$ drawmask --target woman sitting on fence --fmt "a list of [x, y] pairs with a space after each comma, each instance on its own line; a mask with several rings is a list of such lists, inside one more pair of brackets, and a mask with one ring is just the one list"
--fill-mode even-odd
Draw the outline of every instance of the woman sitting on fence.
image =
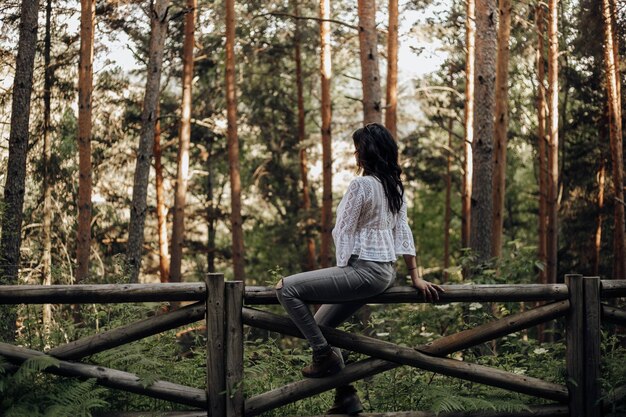
[[[403, 255], [414, 287], [418, 289], [428, 301], [439, 300], [438, 292], [444, 289], [419, 278], [416, 262], [413, 236], [407, 222], [407, 208], [404, 199], [404, 190], [400, 177], [402, 171], [398, 164], [398, 147], [390, 132], [381, 124], [371, 123], [355, 131], [353, 137], [357, 166], [363, 175], [354, 179], [350, 184], [338, 207], [335, 227], [332, 232], [336, 248], [337, 266], [298, 274], [283, 278], [276, 287], [279, 300], [313, 349], [313, 359], [310, 365], [302, 369], [302, 375], [312, 378], [328, 376], [340, 371], [344, 366], [340, 350], [329, 345], [320, 330], [319, 325], [335, 327], [339, 325], [364, 305], [363, 300], [383, 292], [392, 285], [395, 274], [394, 263], [399, 255]], [[353, 387], [349, 385], [337, 389], [334, 406], [328, 413], [356, 414], [363, 409]], [[321, 306], [314, 317], [307, 306], [307, 302], [329, 303]]]

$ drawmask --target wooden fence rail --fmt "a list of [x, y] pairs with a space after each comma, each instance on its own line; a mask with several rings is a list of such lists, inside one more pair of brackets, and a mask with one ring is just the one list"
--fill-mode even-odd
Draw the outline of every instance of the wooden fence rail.
[[[240, 417], [257, 415], [295, 401], [404, 365], [556, 401], [552, 404], [530, 407], [525, 411], [511, 413], [489, 412], [441, 413], [440, 417], [549, 416], [593, 417], [602, 415], [604, 405], [600, 400], [604, 394], [599, 390], [601, 321], [626, 326], [626, 311], [603, 303], [602, 300], [626, 296], [626, 280], [601, 280], [596, 277], [566, 276], [564, 284], [482, 285], [446, 285], [439, 303], [460, 302], [504, 302], [541, 301], [547, 304], [515, 314], [411, 348], [365, 336], [324, 327], [322, 331], [332, 345], [370, 356], [366, 359], [346, 366], [339, 374], [324, 378], [300, 380], [250, 398], [244, 399], [243, 324], [296, 337], [303, 337], [289, 318], [249, 307], [278, 303], [274, 289], [267, 287], [244, 287], [242, 282], [225, 282], [222, 274], [209, 274], [204, 283], [77, 285], [69, 286], [0, 286], [0, 304], [157, 302], [162, 301], [196, 301], [188, 306], [62, 345], [46, 353], [60, 360], [59, 365], [45, 370], [59, 375], [96, 379], [99, 384], [199, 408], [204, 411], [141, 413], [123, 413], [107, 412], [108, 416], [136, 416], [140, 415]], [[137, 375], [103, 367], [76, 362], [84, 357], [204, 319], [207, 327], [207, 370], [206, 391], [161, 380], [145, 387]], [[560, 317], [565, 317], [567, 384], [561, 385], [491, 367], [445, 358], [450, 354]], [[423, 297], [411, 287], [395, 287], [367, 301], [371, 303], [424, 303]], [[0, 354], [15, 366], [44, 353], [0, 342]], [[361, 414], [370, 417], [431, 417], [432, 413], [412, 411], [408, 412]], [[626, 398], [626, 387], [620, 387], [613, 393], [616, 399]]]

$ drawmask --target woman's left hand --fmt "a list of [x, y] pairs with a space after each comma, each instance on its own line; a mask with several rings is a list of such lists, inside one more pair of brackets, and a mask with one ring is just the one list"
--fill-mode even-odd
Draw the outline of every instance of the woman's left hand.
[[446, 292], [441, 286], [431, 283], [420, 278], [415, 278], [417, 279], [412, 279], [413, 286], [421, 292], [425, 300], [429, 302], [439, 301], [439, 292]]

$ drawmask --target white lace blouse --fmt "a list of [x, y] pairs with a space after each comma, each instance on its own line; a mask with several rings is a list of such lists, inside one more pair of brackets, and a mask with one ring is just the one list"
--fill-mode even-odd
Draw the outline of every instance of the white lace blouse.
[[337, 216], [335, 226], [332, 233], [336, 249], [337, 267], [346, 266], [351, 255], [358, 255], [359, 259], [384, 262], [395, 261], [400, 254], [416, 255], [412, 232], [408, 226], [407, 213], [407, 206], [404, 200], [399, 213], [394, 214], [390, 211], [383, 187], [379, 180], [372, 176], [362, 176], [354, 179], [350, 184], [337, 209]]

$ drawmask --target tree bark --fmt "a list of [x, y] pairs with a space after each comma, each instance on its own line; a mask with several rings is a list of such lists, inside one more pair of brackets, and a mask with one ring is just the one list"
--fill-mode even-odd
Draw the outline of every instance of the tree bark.
[[361, 66], [363, 98], [364, 124], [373, 123], [382, 123], [381, 93], [377, 45], [378, 47], [375, 17], [376, 11], [375, 0], [358, 0], [359, 36], [360, 58]]
[[[51, 91], [53, 80], [53, 69], [51, 66], [51, 26], [52, 0], [46, 0], [46, 7], [44, 50], [44, 87], [43, 100], [44, 104], [43, 117], [43, 137], [44, 147], [43, 182], [42, 186], [44, 195], [43, 202], [43, 245], [42, 268], [42, 285], [52, 285], [51, 263], [52, 255], [51, 233], [52, 217], [52, 197], [51, 170]], [[43, 305], [42, 318], [44, 329], [44, 333], [48, 336], [52, 320], [52, 309], [50, 304]]]
[[331, 143], [331, 107], [330, 84], [332, 73], [331, 65], [330, 22], [327, 21], [330, 17], [330, 0], [320, 0], [320, 44], [321, 104], [322, 128], [321, 126], [322, 146], [323, 192], [322, 200], [321, 233], [320, 262], [322, 268], [331, 267], [330, 243], [331, 241], [332, 219], [332, 166]]
[[536, 7], [537, 49], [537, 90], [538, 140], [539, 202], [538, 237], [538, 252], [539, 260], [544, 266], [539, 273], [539, 282], [543, 284], [547, 284], [547, 276], [546, 272], [547, 260], [547, 204], [548, 184], [547, 180], [546, 133], [546, 110], [545, 87], [545, 59], [544, 42], [545, 30], [544, 26], [545, 12], [545, 6], [540, 2]]
[[624, 278], [626, 271], [625, 242], [625, 219], [623, 182], [623, 156], [621, 111], [620, 82], [618, 69], [617, 50], [615, 29], [613, 16], [616, 11], [612, 9], [610, 0], [602, 0], [602, 12], [604, 24], [604, 54], [609, 123], [609, 131], [613, 173], [614, 211], [614, 247], [613, 278], [620, 279]]
[[548, 283], [556, 283], [557, 277], [558, 227], [558, 147], [558, 92], [559, 88], [558, 81], [558, 31], [557, 8], [558, 0], [548, 0], [548, 42], [549, 46], [548, 55], [548, 100], [549, 116], [547, 125], [549, 137], [548, 162], [548, 187], [547, 210], [547, 277]]
[[[612, 19], [613, 35], [613, 49], [615, 66], [616, 80], [616, 96], [620, 98], [621, 102], [621, 74], [620, 70], [619, 41], [619, 27], [617, 24], [617, 14], [618, 12], [616, 0], [610, 0], [610, 6], [612, 11], [611, 15]], [[622, 120], [622, 110], [621, 106], [618, 106], [617, 109], [618, 110], [617, 119]]]
[[464, 163], [462, 193], [462, 214], [461, 219], [462, 225], [461, 238], [462, 247], [466, 248], [470, 246], [471, 205], [472, 189], [473, 167], [473, 151], [472, 151], [474, 132], [474, 88], [475, 66], [475, 34], [476, 30], [475, 11], [475, 0], [467, 0], [466, 35], [466, 75], [465, 98], [465, 136], [463, 149], [464, 151]]
[[127, 269], [131, 283], [137, 283], [140, 270], [144, 237], [144, 229], [147, 207], [147, 191], [149, 175], [156, 125], [160, 86], [160, 80], [163, 57], [164, 44], [166, 36], [168, 21], [167, 16], [169, 4], [169, 0], [156, 0], [152, 7], [151, 14], [151, 33], [150, 38], [148, 68], [141, 120], [141, 127], [134, 178], [127, 255]]
[[92, 205], [91, 200], [92, 186], [91, 149], [92, 111], [93, 73], [94, 26], [95, 14], [95, 0], [81, 0], [80, 58], [79, 62], [78, 99], [78, 138], [79, 160], [78, 210], [77, 259], [76, 283], [88, 278], [91, 236], [91, 211]]
[[496, 84], [495, 89], [496, 93], [495, 114], [495, 142], [493, 188], [492, 257], [501, 257], [503, 238], [504, 202], [505, 196], [507, 139], [509, 117], [508, 112], [508, 71], [510, 51], [511, 13], [512, 5], [510, 0], [499, 0], [499, 11], [500, 19], [498, 29], [498, 48], [496, 72]]
[[[17, 284], [20, 258], [21, 234], [25, 188], [26, 164], [28, 148], [30, 109], [35, 54], [37, 41], [38, 17], [39, 0], [23, 0], [21, 6], [21, 15], [17, 56], [15, 64], [15, 75], [12, 94], [12, 101], [9, 140], [9, 152], [4, 193], [0, 247], [0, 284]], [[0, 339], [4, 341], [13, 341], [15, 337], [15, 329], [16, 315], [14, 307], [6, 306], [0, 306]]]
[[182, 257], [184, 238], [184, 221], [189, 168], [189, 153], [191, 130], [192, 90], [193, 68], [193, 57], [195, 22], [197, 0], [187, 0], [187, 9], [184, 26], [182, 97], [178, 155], [177, 156], [177, 179], [175, 189], [175, 198], [174, 207], [170, 272], [170, 282], [181, 282]]
[[[305, 226], [307, 254], [307, 266], [308, 270], [312, 270], [316, 269], [316, 253], [315, 240], [311, 234], [313, 221], [310, 216], [311, 212], [310, 187], [308, 181], [307, 151], [305, 145], [306, 133], [302, 70], [301, 59], [301, 34], [297, 21], [294, 30], [294, 41], [295, 55], [298, 119], [298, 141], [300, 148], [299, 152], [300, 166], [300, 171], [302, 183], [302, 187], [303, 209], [306, 217]], [[300, 16], [298, 0], [294, 0], [294, 13], [296, 17]]]
[[442, 277], [443, 277], [442, 282], [447, 282], [448, 278], [448, 274], [447, 270], [450, 266], [450, 234], [451, 212], [451, 196], [452, 180], [451, 175], [452, 154], [453, 118], [449, 116], [448, 123], [448, 146], [446, 160], [447, 160], [446, 169], [446, 182], [445, 203], [444, 226], [444, 269]]
[[492, 225], [493, 213], [492, 192], [493, 162], [494, 110], [495, 101], [494, 86], [496, 67], [497, 37], [497, 9], [496, 0], [476, 0], [476, 38], [475, 53], [476, 57], [475, 66], [475, 96], [474, 125], [476, 134], [473, 144], [473, 180], [471, 216], [471, 227], [470, 246], [479, 261], [486, 261], [491, 254], [492, 242]]
[[208, 176], [207, 177], [207, 257], [207, 272], [212, 273], [216, 272], [215, 269], [215, 262], [216, 248], [215, 244], [216, 238], [216, 227], [218, 214], [217, 209], [217, 205], [214, 201], [214, 179], [213, 156], [213, 138], [209, 137], [207, 141], [207, 151], [206, 160]]
[[392, 134], [397, 140], [397, 99], [398, 43], [398, 0], [389, 0], [388, 10], [389, 15], [387, 43], [387, 72], [386, 95], [385, 125]]
[[159, 260], [160, 282], [169, 282], [169, 276], [170, 262], [168, 245], [167, 224], [167, 209], [165, 205], [165, 197], [163, 181], [162, 153], [161, 146], [160, 107], [157, 102], [155, 130], [153, 150], [155, 161], [155, 177], [156, 199], [156, 208], [158, 228]]
[[226, 84], [228, 152], [231, 188], [231, 215], [232, 237], [232, 252], [235, 280], [245, 281], [245, 270], [244, 247], [241, 209], [241, 185], [239, 163], [239, 148], [237, 132], [237, 107], [235, 77], [235, 53], [234, 49], [235, 41], [235, 17], [234, 0], [226, 0]]
[[604, 193], [606, 170], [604, 162], [602, 160], [598, 173], [598, 212], [597, 223], [594, 246], [594, 268], [593, 270], [594, 276], [599, 276], [600, 254], [601, 249], [602, 231], [604, 217], [603, 213], [604, 205]]

